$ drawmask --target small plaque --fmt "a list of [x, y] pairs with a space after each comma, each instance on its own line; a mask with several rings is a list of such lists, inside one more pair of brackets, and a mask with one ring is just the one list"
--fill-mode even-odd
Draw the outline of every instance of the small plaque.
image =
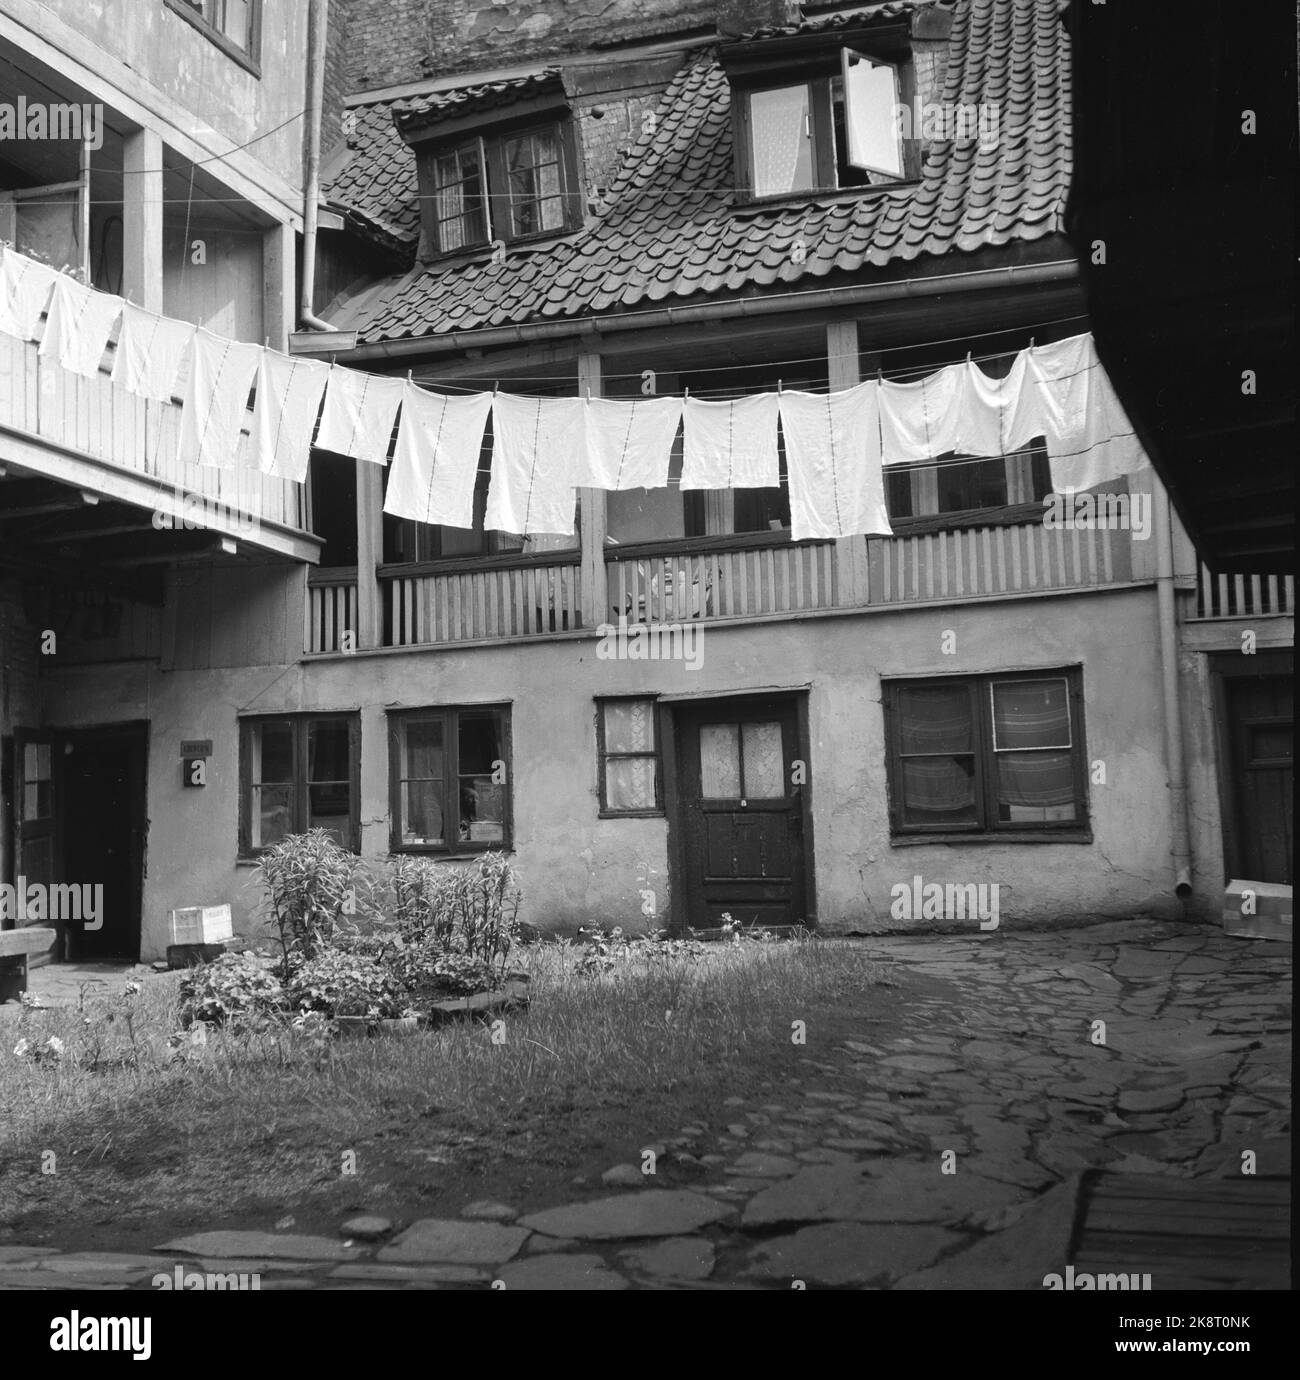
[[212, 740], [183, 740], [180, 747], [180, 754], [182, 758], [206, 758], [213, 756], [213, 747]]

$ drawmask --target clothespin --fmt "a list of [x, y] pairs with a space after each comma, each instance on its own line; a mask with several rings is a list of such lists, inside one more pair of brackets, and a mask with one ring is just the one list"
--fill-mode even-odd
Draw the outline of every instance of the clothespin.
[[494, 399], [496, 397], [499, 391], [499, 380], [494, 380], [493, 389], [492, 391]]
[[688, 400], [690, 395], [689, 391], [689, 387], [683, 387], [683, 401]]
[[264, 349], [270, 349], [270, 336], [266, 335], [264, 339]]
[[968, 350], [966, 358], [966, 363], [969, 365], [972, 361], [972, 352]]
[[778, 379], [778, 387], [777, 392], [779, 397], [783, 392], [783, 380]]
[[408, 385], [411, 385], [413, 381], [412, 370], [408, 369], [406, 377], [406, 381]]
[[1035, 338], [1031, 337], [1029, 348], [1032, 351], [1035, 347]]

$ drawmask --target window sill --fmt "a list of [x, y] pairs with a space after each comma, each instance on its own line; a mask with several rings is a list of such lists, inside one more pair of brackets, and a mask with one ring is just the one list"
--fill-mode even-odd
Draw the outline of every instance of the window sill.
[[1038, 844], [1090, 844], [1094, 841], [1091, 829], [1053, 830], [1023, 830], [999, 832], [939, 832], [924, 834], [890, 834], [890, 847], [914, 847], [934, 844], [951, 845], [986, 845], [1031, 843]]
[[919, 178], [889, 183], [841, 188], [810, 189], [755, 198], [740, 190], [732, 209], [736, 216], [760, 215], [787, 208], [795, 208], [822, 202], [836, 204], [868, 196], [876, 196], [913, 191], [921, 185]]
[[606, 810], [598, 810], [598, 819], [659, 819], [666, 818], [666, 812], [662, 809], [638, 811]]
[[[183, 0], [165, 0], [166, 8], [181, 17], [230, 58], [260, 81], [262, 75], [260, 63], [251, 53], [240, 48], [222, 32], [215, 28]], [[254, 27], [251, 42], [255, 48], [260, 44], [260, 36]], [[257, 25], [258, 18], [255, 10], [250, 12], [250, 24]]]
[[502, 842], [469, 849], [463, 847], [454, 852], [438, 848], [414, 846], [389, 847], [389, 857], [427, 857], [435, 860], [451, 862], [470, 861], [483, 856], [489, 852], [498, 852], [512, 855], [514, 851], [512, 843]]

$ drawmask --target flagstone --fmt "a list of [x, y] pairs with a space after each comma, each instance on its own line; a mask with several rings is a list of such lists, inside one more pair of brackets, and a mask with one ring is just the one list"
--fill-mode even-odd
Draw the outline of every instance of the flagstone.
[[743, 1274], [771, 1280], [796, 1280], [832, 1287], [860, 1286], [874, 1280], [888, 1280], [916, 1270], [936, 1259], [944, 1250], [962, 1239], [956, 1233], [928, 1226], [867, 1225], [851, 1222], [835, 1222], [803, 1228], [792, 1234], [765, 1241], [751, 1252]]
[[329, 1272], [329, 1278], [377, 1282], [427, 1281], [437, 1283], [467, 1283], [484, 1282], [491, 1278], [490, 1273], [484, 1269], [461, 1265], [437, 1264], [408, 1265], [366, 1262], [337, 1266]]
[[759, 1179], [783, 1177], [795, 1173], [800, 1167], [798, 1161], [785, 1156], [757, 1151], [751, 1151], [742, 1155], [730, 1165], [729, 1173]]
[[715, 1264], [715, 1251], [711, 1242], [701, 1237], [684, 1236], [664, 1239], [651, 1245], [620, 1253], [620, 1259], [631, 1272], [682, 1280], [698, 1280], [707, 1278], [712, 1274]]
[[1006, 1185], [971, 1173], [942, 1174], [937, 1159], [931, 1164], [906, 1163], [894, 1160], [873, 1162], [868, 1173], [858, 1164], [813, 1165], [800, 1171], [797, 1175], [754, 1196], [742, 1217], [742, 1226], [749, 1228], [792, 1222], [841, 1221], [876, 1222], [944, 1222], [959, 1219], [979, 1207], [994, 1206], [1013, 1200], [1018, 1194]]
[[308, 1260], [345, 1261], [354, 1259], [363, 1254], [362, 1248], [345, 1246], [336, 1240], [326, 1237], [251, 1230], [213, 1230], [176, 1239], [157, 1248], [159, 1252], [174, 1252], [197, 1256]]
[[623, 1239], [679, 1236], [731, 1217], [732, 1210], [687, 1190], [647, 1190], [642, 1192], [553, 1208], [521, 1218], [521, 1227], [551, 1235], [568, 1236], [584, 1240]]
[[422, 1219], [413, 1223], [377, 1255], [379, 1262], [404, 1264], [426, 1262], [468, 1265], [498, 1265], [515, 1257], [529, 1234], [524, 1228], [492, 1222], [481, 1222], [452, 1219]]

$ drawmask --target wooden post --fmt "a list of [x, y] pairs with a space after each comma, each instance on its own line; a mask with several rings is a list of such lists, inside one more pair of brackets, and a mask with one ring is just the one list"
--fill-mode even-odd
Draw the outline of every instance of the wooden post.
[[[867, 605], [869, 596], [868, 583], [867, 542], [864, 534], [852, 534], [836, 540], [837, 602], [840, 606]], [[861, 381], [857, 322], [853, 320], [829, 322], [826, 329], [828, 382], [832, 392], [852, 387]]]
[[287, 352], [289, 334], [296, 326], [296, 237], [290, 225], [278, 224], [263, 232], [263, 335], [275, 351]]
[[[582, 627], [591, 629], [610, 620], [605, 560], [605, 542], [607, 531], [606, 493], [602, 490], [584, 488], [579, 490], [580, 534], [582, 553], [580, 583]], [[601, 397], [601, 358], [597, 353], [583, 352], [578, 355], [578, 382], [579, 396]]]
[[357, 644], [359, 648], [371, 649], [382, 646], [383, 623], [377, 568], [382, 556], [383, 466], [359, 458], [355, 461], [357, 476]]
[[163, 287], [163, 181], [162, 172], [163, 146], [161, 138], [152, 130], [141, 129], [125, 135], [123, 142], [123, 253], [122, 294], [137, 306], [158, 313], [164, 312]]

